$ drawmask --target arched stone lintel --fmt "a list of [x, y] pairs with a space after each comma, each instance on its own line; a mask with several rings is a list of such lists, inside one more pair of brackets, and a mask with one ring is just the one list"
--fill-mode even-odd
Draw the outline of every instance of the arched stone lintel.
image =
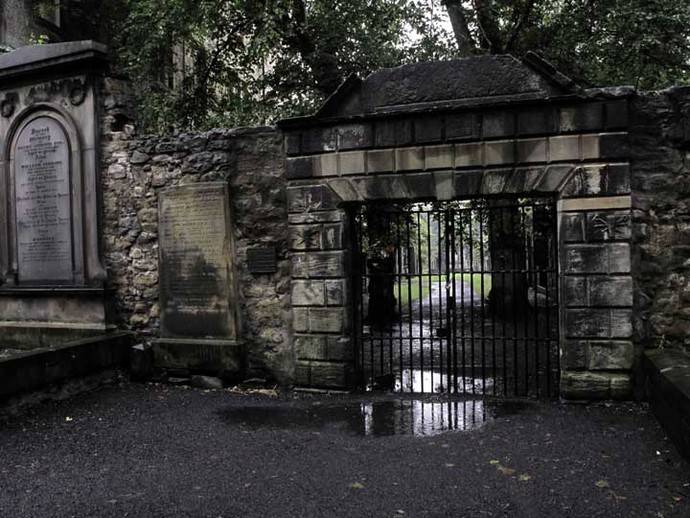
[[578, 167], [570, 164], [519, 168], [460, 171], [442, 171], [355, 177], [343, 177], [324, 179], [322, 183], [327, 186], [343, 202], [363, 202], [381, 200], [447, 200], [509, 194], [559, 194], [576, 175]]

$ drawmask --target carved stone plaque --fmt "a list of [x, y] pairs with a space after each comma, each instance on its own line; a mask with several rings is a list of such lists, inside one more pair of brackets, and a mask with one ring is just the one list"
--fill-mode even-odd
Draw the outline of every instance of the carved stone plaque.
[[159, 196], [160, 293], [161, 305], [161, 333], [162, 337], [236, 338], [236, 323], [231, 298], [231, 271], [229, 197], [226, 183], [214, 182], [176, 187], [161, 192]]
[[73, 271], [69, 145], [66, 133], [57, 121], [49, 117], [39, 117], [29, 122], [21, 131], [16, 139], [14, 156], [15, 174], [15, 206], [16, 214], [18, 275], [20, 282], [65, 282], [73, 280]]

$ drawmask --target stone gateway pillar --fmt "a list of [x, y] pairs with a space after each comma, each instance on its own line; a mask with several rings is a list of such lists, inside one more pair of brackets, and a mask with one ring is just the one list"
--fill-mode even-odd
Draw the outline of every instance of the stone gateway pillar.
[[22, 48], [0, 57], [0, 330], [4, 344], [27, 348], [106, 330], [106, 316], [104, 288], [106, 277], [99, 249], [98, 172], [98, 81], [106, 65], [106, 48], [98, 43], [83, 41]]

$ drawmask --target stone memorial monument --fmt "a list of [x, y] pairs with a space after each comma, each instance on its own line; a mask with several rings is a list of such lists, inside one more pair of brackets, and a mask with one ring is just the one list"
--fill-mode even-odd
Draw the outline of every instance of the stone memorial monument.
[[155, 342], [154, 350], [157, 364], [164, 367], [237, 372], [240, 364], [240, 350], [238, 339], [239, 314], [235, 289], [232, 233], [228, 187], [225, 182], [209, 182], [169, 188], [159, 192], [159, 270], [160, 274], [161, 338]]
[[0, 332], [4, 344], [29, 347], [106, 330], [105, 275], [99, 250], [98, 175], [97, 171], [99, 138], [97, 81], [106, 64], [106, 48], [98, 43], [84, 41], [27, 47], [0, 56], [0, 230]]

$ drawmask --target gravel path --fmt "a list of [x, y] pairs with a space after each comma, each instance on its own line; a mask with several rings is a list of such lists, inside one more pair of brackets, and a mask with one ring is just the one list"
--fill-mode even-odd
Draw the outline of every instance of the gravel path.
[[[357, 517], [444, 516], [576, 517], [690, 516], [690, 466], [680, 459], [645, 406], [631, 404], [586, 406], [545, 403], [448, 402], [442, 399], [413, 400], [390, 396], [324, 396], [294, 395], [280, 399], [166, 386], [128, 383], [64, 401], [46, 403], [23, 415], [0, 420], [0, 517], [128, 516], [167, 517]], [[440, 432], [449, 422], [464, 431]]]

